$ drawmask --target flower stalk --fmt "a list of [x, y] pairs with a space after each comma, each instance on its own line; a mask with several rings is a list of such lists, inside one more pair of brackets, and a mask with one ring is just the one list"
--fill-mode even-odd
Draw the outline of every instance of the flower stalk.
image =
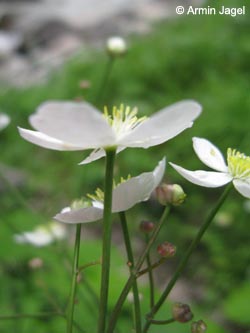
[[219, 210], [227, 197], [233, 185], [229, 184], [224, 191], [218, 201], [214, 208], [213, 208], [203, 224], [199, 230], [196, 236], [190, 245], [186, 253], [183, 257], [177, 269], [169, 283], [159, 299], [155, 305], [151, 310], [147, 316], [148, 318], [143, 330], [143, 333], [147, 332], [152, 322], [153, 317], [158, 311], [170, 293], [179, 277], [183, 271], [191, 255], [197, 246], [201, 239], [213, 220], [216, 214]]
[[109, 324], [107, 329], [107, 333], [111, 333], [114, 331], [120, 312], [128, 294], [133, 284], [137, 277], [137, 275], [141, 268], [146, 258], [147, 254], [151, 248], [155, 241], [170, 212], [170, 206], [166, 206], [160, 220], [159, 221], [155, 226], [153, 230], [150, 238], [143, 252], [133, 270], [128, 280], [123, 289], [111, 314]]
[[77, 280], [78, 271], [79, 255], [80, 246], [81, 230], [81, 224], [77, 224], [76, 229], [75, 243], [74, 254], [72, 272], [72, 277], [71, 288], [70, 292], [68, 308], [67, 319], [67, 333], [72, 333], [73, 323], [74, 307], [75, 303], [75, 299]]
[[[134, 258], [132, 249], [130, 239], [125, 212], [121, 212], [119, 213], [123, 234], [129, 265], [130, 271], [134, 269]], [[135, 279], [133, 283], [132, 289], [133, 293], [134, 308], [135, 328], [135, 332], [137, 333], [141, 333], [142, 331], [141, 316], [140, 304], [139, 293], [138, 289], [137, 280]]]
[[[153, 269], [151, 261], [150, 250], [147, 254], [146, 258], [148, 273], [149, 284], [150, 292], [150, 308], [152, 308], [154, 306], [155, 302], [155, 297], [154, 282]], [[145, 234], [145, 239], [147, 244], [149, 240], [149, 235], [147, 234]]]
[[98, 324], [98, 333], [102, 333], [105, 332], [108, 303], [109, 280], [110, 270], [111, 243], [112, 225], [112, 203], [113, 181], [113, 175], [116, 152], [115, 148], [106, 150], [106, 170], [105, 175], [104, 194], [105, 192], [104, 201], [103, 224], [103, 235], [102, 258], [101, 286], [100, 293], [99, 321]]

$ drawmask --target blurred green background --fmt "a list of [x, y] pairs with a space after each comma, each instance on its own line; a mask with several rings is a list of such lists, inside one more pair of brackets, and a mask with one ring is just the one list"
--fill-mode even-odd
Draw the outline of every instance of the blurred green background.
[[[20, 89], [8, 88], [1, 84], [0, 109], [9, 114], [12, 120], [10, 126], [0, 133], [1, 151], [1, 164], [24, 174], [24, 181], [18, 189], [11, 188], [0, 178], [1, 211], [0, 246], [1, 315], [50, 311], [65, 307], [70, 283], [70, 266], [74, 228], [69, 226], [67, 240], [44, 248], [15, 244], [12, 234], [33, 229], [39, 224], [49, 221], [51, 217], [72, 200], [102, 186], [104, 167], [103, 159], [86, 166], [76, 165], [86, 156], [88, 152], [59, 152], [43, 149], [20, 139], [16, 126], [29, 128], [28, 117], [42, 101], [52, 100], [84, 99], [99, 107], [125, 104], [138, 107], [140, 115], [148, 115], [178, 100], [195, 99], [203, 105], [203, 113], [191, 129], [165, 144], [145, 150], [133, 149], [122, 152], [117, 159], [116, 176], [136, 175], [142, 172], [151, 170], [164, 155], [169, 160], [191, 169], [203, 169], [203, 166], [193, 152], [191, 138], [195, 136], [207, 138], [215, 144], [225, 153], [228, 147], [236, 148], [249, 156], [250, 92], [250, 6], [244, 1], [208, 1], [207, 5], [220, 7], [222, 3], [232, 7], [246, 5], [246, 15], [234, 17], [217, 15], [213, 16], [186, 16], [174, 18], [156, 25], [150, 34], [143, 36], [130, 36], [128, 54], [116, 61], [102, 100], [95, 101], [108, 60], [105, 50], [90, 50], [71, 60], [58, 72], [53, 73], [46, 84]], [[196, 319], [203, 319], [208, 325], [208, 333], [250, 333], [250, 313], [248, 303], [250, 295], [250, 265], [249, 202], [233, 191], [189, 262], [179, 286], [180, 293], [173, 294], [172, 301], [181, 301], [191, 304]], [[174, 211], [169, 224], [163, 229], [157, 244], [167, 239], [178, 247], [177, 256], [154, 273], [159, 287], [163, 287], [209, 210], [217, 200], [222, 190], [201, 188], [184, 181], [169, 165], [164, 179], [168, 182], [181, 184], [188, 196], [186, 203]], [[98, 290], [100, 267], [95, 266], [86, 270], [79, 285], [78, 302], [76, 308], [76, 321], [84, 324], [83, 331], [94, 332], [97, 305], [96, 294]], [[63, 332], [65, 325], [64, 318], [51, 317], [44, 319], [0, 320], [0, 332], [14, 332], [17, 326], [20, 333], [32, 332]], [[117, 220], [114, 224], [114, 246], [112, 257], [111, 308], [127, 276], [126, 259], [120, 238], [120, 226]], [[143, 246], [143, 238], [137, 230], [141, 219], [157, 220], [162, 210], [153, 200], [132, 209], [128, 216], [135, 252], [139, 253]], [[100, 258], [100, 222], [83, 227], [81, 262], [86, 263]], [[128, 302], [124, 308], [117, 332], [131, 332], [131, 306]], [[154, 326], [150, 332], [190, 333], [190, 324], [174, 324], [165, 328]], [[148, 312], [147, 280], [142, 279], [141, 290], [144, 296], [143, 307]], [[43, 266], [38, 269], [30, 269], [29, 261], [37, 256], [43, 260]], [[170, 305], [166, 304], [157, 318], [168, 319]], [[91, 85], [89, 89], [80, 89], [81, 80], [88, 80]], [[151, 253], [156, 258], [155, 249]]]

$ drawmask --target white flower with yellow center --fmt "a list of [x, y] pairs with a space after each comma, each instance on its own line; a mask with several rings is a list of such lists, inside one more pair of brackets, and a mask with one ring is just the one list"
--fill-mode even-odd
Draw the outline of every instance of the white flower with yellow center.
[[179, 173], [186, 179], [195, 184], [206, 187], [220, 187], [232, 181], [236, 190], [246, 198], [250, 198], [250, 157], [230, 148], [227, 151], [227, 166], [223, 156], [217, 147], [213, 145], [210, 141], [200, 138], [193, 138], [193, 146], [197, 155], [202, 162], [208, 166], [216, 170], [215, 172], [211, 171], [189, 171], [173, 163], [170, 163], [176, 170]]
[[46, 246], [54, 242], [55, 241], [64, 239], [66, 236], [66, 231], [65, 226], [63, 226], [57, 222], [53, 221], [54, 222], [51, 222], [46, 225], [40, 225], [36, 227], [33, 231], [29, 231], [14, 235], [14, 239], [16, 243], [23, 244], [30, 244], [37, 247], [41, 247]]
[[36, 113], [30, 116], [29, 121], [36, 131], [19, 128], [20, 135], [25, 139], [33, 143], [46, 148], [57, 150], [81, 150], [94, 149], [94, 152], [86, 159], [81, 163], [84, 164], [100, 158], [105, 155], [105, 149], [116, 147], [118, 152], [128, 147], [139, 147], [146, 148], [160, 144], [174, 137], [187, 128], [191, 127], [195, 118], [201, 113], [201, 106], [197, 103], [193, 101], [183, 101], [161, 110], [149, 118], [138, 118], [136, 109], [131, 109], [122, 105], [118, 108], [114, 108], [112, 114], [108, 116], [107, 109], [104, 115], [91, 105], [85, 102], [78, 103], [70, 102], [52, 102], [43, 103], [38, 109]]
[[[163, 177], [166, 165], [165, 158], [160, 161], [155, 169], [150, 172], [143, 173], [136, 177], [132, 177], [125, 180], [123, 179], [121, 183], [117, 185], [113, 188], [113, 192], [112, 211], [113, 213], [125, 211], [131, 208], [137, 203], [148, 200], [151, 194], [161, 181]], [[69, 207], [64, 208], [61, 212], [54, 217], [58, 221], [66, 223], [82, 223], [93, 222], [99, 220], [103, 217], [104, 201], [104, 193], [99, 189], [97, 189], [94, 195], [87, 195], [91, 200], [77, 200]]]

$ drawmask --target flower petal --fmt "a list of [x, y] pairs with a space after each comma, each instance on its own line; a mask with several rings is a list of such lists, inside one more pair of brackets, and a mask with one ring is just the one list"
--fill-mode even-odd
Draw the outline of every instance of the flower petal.
[[82, 223], [93, 222], [98, 220], [102, 218], [103, 214], [103, 209], [92, 206], [91, 207], [76, 209], [64, 212], [58, 214], [53, 218], [61, 222], [72, 224], [73, 223]]
[[123, 138], [118, 144], [123, 145], [129, 147], [140, 147], [147, 148], [156, 145], [160, 144], [174, 137], [180, 133], [187, 128], [191, 127], [193, 124], [193, 120], [198, 117], [201, 112], [201, 106], [196, 102], [187, 100], [172, 105], [163, 109], [155, 114], [151, 118], [147, 119], [138, 126], [128, 135]]
[[20, 234], [14, 235], [14, 241], [15, 239], [16, 243], [23, 244], [30, 244], [35, 246], [40, 247], [48, 245], [53, 242], [53, 237], [50, 233], [45, 231], [41, 231], [37, 230], [38, 231], [30, 232], [24, 232]]
[[233, 183], [237, 191], [243, 196], [247, 198], [250, 198], [250, 183], [239, 179], [235, 179], [234, 178]]
[[82, 149], [90, 149], [99, 147], [108, 146], [114, 143], [115, 137], [112, 129], [99, 111], [89, 104], [85, 102], [80, 103], [66, 102], [57, 102], [46, 102], [39, 107], [36, 113], [29, 117], [31, 125], [37, 130], [49, 136], [76, 146], [82, 147]]
[[81, 150], [82, 148], [83, 147], [78, 147], [64, 142], [60, 140], [58, 140], [40, 132], [29, 130], [24, 129], [22, 128], [18, 128], [20, 135], [26, 140], [30, 142], [45, 148], [49, 148], [50, 149], [63, 151], [66, 150]]
[[[106, 154], [104, 149], [103, 148], [99, 148], [92, 151], [89, 156], [79, 163], [78, 165], [82, 165], [90, 163], [93, 161], [97, 160], [105, 156]], [[127, 148], [125, 147], [118, 147], [116, 151], [116, 155], [117, 154], [123, 150]]]
[[132, 178], [119, 185], [115, 188], [113, 192], [113, 196], [112, 211], [117, 212], [125, 211], [132, 207], [137, 203], [147, 200], [152, 192], [159, 184], [163, 177], [165, 169], [165, 158], [160, 161], [157, 167], [152, 172], [142, 173], [141, 175]]
[[219, 149], [215, 146], [209, 141], [205, 139], [201, 138], [194, 137], [193, 140], [193, 147], [197, 155], [202, 162], [206, 165], [218, 171], [224, 172], [228, 172], [228, 168], [226, 164], [224, 158]]
[[0, 113], [0, 130], [5, 129], [3, 128], [7, 127], [10, 122], [10, 117], [7, 115], [3, 113]]
[[213, 188], [222, 186], [228, 183], [232, 180], [232, 177], [227, 173], [218, 172], [204, 171], [199, 170], [195, 171], [190, 171], [183, 168], [173, 163], [170, 163], [171, 166], [186, 179], [194, 184], [206, 187], [211, 187]]

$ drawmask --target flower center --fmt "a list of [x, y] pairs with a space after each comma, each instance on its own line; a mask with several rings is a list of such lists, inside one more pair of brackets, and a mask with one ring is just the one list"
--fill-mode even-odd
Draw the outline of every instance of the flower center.
[[227, 156], [228, 166], [229, 171], [233, 177], [243, 179], [249, 179], [250, 181], [250, 157], [249, 157], [244, 154], [239, 152], [235, 149], [228, 148], [227, 152]]
[[128, 106], [125, 107], [122, 103], [119, 108], [115, 106], [113, 107], [111, 116], [108, 112], [108, 110], [106, 106], [104, 109], [104, 116], [107, 121], [114, 131], [116, 135], [120, 138], [126, 135], [137, 126], [147, 118], [146, 116], [138, 118], [137, 115], [138, 111], [136, 107], [132, 109]]
[[87, 197], [93, 201], [101, 202], [102, 204], [104, 201], [104, 192], [99, 188], [97, 188], [94, 194], [87, 194]]

